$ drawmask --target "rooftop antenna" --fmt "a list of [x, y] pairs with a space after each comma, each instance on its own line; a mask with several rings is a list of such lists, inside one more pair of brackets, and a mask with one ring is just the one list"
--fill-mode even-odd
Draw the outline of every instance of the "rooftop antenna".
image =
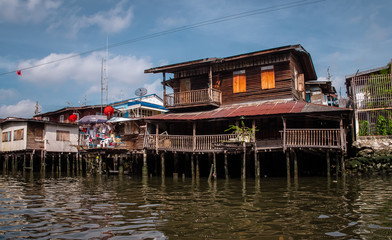
[[330, 80], [332, 75], [330, 73], [330, 66], [328, 66], [327, 71], [328, 77], [327, 78], [329, 82]]
[[[103, 108], [104, 102], [105, 104], [106, 106], [108, 103], [108, 79], [107, 68], [108, 50], [108, 38], [107, 36], [106, 49], [106, 53], [104, 58], [102, 58], [101, 73], [101, 115], [103, 111]], [[105, 99], [105, 103], [104, 101], [104, 97]]]

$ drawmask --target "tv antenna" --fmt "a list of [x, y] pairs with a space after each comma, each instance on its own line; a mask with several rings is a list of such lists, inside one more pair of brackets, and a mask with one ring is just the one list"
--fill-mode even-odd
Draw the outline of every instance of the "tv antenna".
[[135, 90], [135, 95], [141, 97], [147, 94], [147, 89], [145, 88], [139, 88]]

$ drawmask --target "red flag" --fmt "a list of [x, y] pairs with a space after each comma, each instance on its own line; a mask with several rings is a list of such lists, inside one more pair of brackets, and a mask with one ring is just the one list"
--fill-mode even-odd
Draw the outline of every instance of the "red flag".
[[21, 70], [19, 70], [15, 73], [17, 73], [17, 75], [21, 76]]

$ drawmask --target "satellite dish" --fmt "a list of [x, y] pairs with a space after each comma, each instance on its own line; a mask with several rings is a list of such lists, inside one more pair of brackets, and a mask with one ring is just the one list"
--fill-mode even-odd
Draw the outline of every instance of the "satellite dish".
[[137, 90], [136, 88], [135, 95], [140, 97], [146, 95], [147, 93], [147, 89], [145, 88], [138, 88]]

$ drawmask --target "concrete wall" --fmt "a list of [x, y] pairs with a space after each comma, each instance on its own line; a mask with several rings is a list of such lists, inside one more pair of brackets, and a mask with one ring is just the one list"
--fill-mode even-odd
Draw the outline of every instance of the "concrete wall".
[[[77, 125], [68, 126], [49, 124], [47, 123], [45, 126], [45, 137], [44, 135], [45, 143], [45, 150], [49, 152], [77, 152], [78, 139], [78, 135], [79, 131]], [[55, 132], [59, 130], [62, 131], [68, 131], [69, 133], [69, 141], [57, 141], [56, 139], [57, 133]]]
[[[11, 122], [7, 124], [4, 124], [2, 129], [0, 131], [1, 131], [1, 135], [0, 136], [2, 141], [2, 136], [3, 132], [11, 132], [11, 141], [9, 142], [3, 142], [1, 141], [0, 150], [3, 152], [12, 151], [25, 150], [27, 145], [26, 143], [27, 141], [27, 122]], [[17, 130], [21, 130], [19, 129], [23, 129], [23, 139], [21, 140], [14, 140], [14, 131]]]

